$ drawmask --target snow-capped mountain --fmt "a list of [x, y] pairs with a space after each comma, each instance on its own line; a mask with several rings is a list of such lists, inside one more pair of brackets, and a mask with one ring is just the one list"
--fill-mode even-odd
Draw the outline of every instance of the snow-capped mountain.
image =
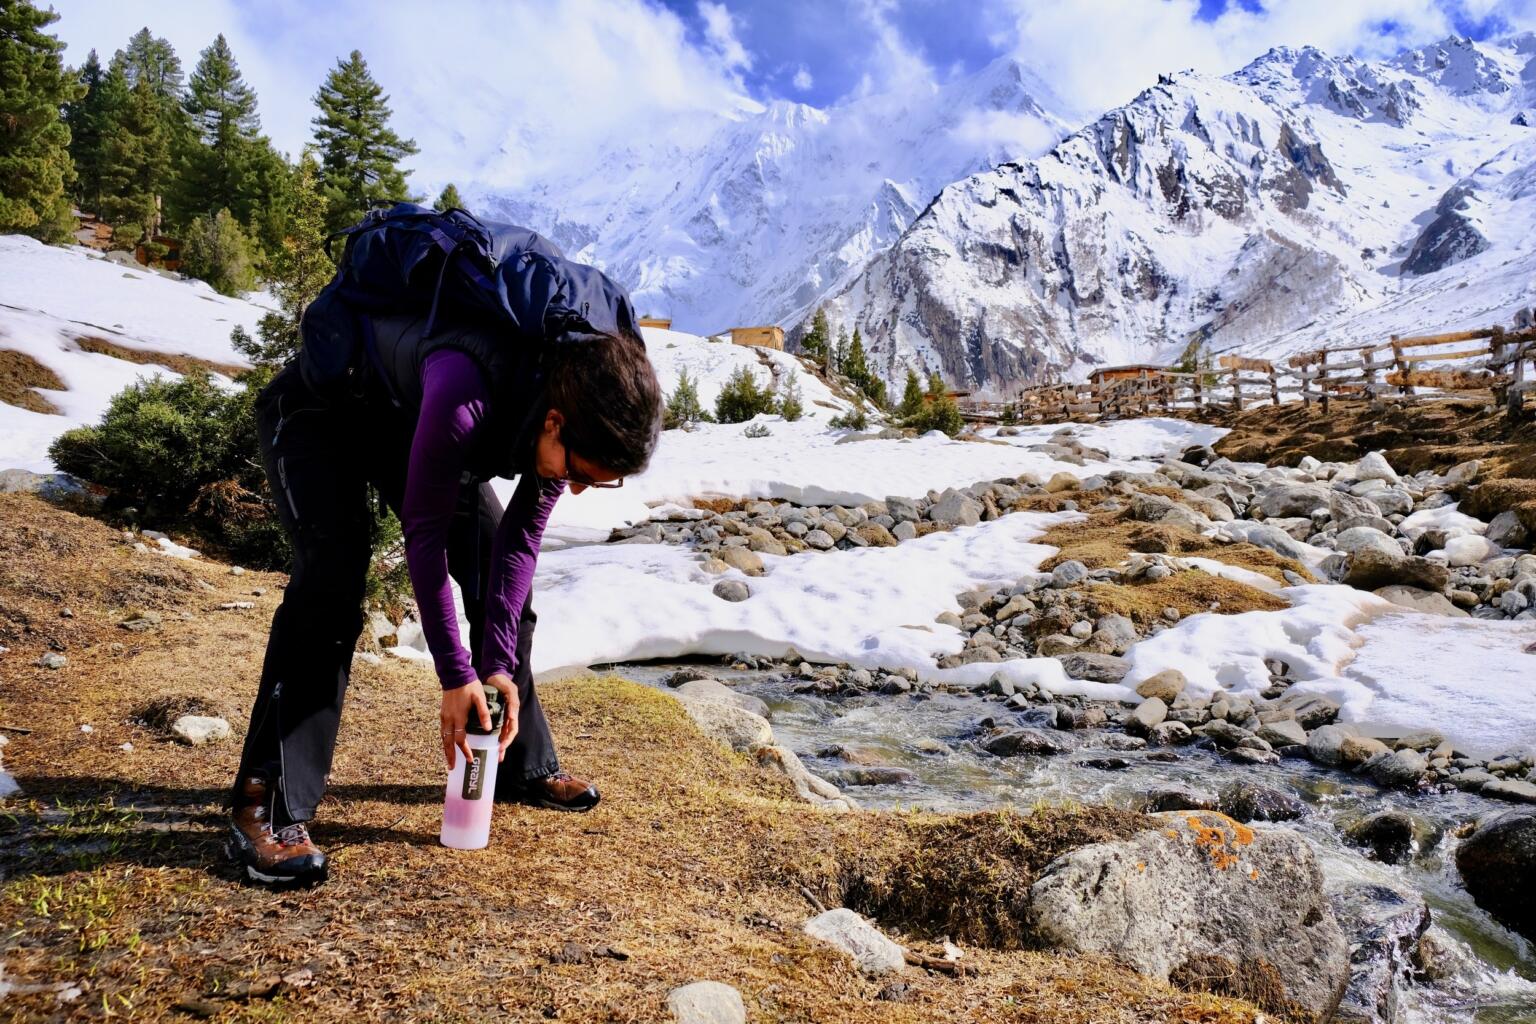
[[629, 287], [642, 314], [672, 317], [679, 328], [707, 334], [737, 324], [794, 322], [823, 295], [846, 284], [876, 254], [894, 242], [942, 186], [1000, 161], [1041, 154], [1070, 130], [1066, 106], [1041, 79], [1013, 60], [1003, 58], [973, 74], [927, 91], [866, 95], [826, 109], [779, 100], [765, 106], [745, 99], [711, 115], [689, 115], [651, 137], [630, 139], [604, 152], [597, 162], [514, 194], [482, 182], [463, 189], [472, 208], [490, 217], [524, 223], [548, 234], [571, 255], [598, 264]]
[[1082, 375], [1092, 364], [1174, 360], [1196, 340], [1213, 350], [1278, 355], [1311, 345], [1500, 322], [1536, 300], [1536, 203], [1536, 36], [1524, 34], [1490, 44], [1455, 38], [1378, 63], [1331, 57], [1313, 49], [1275, 49], [1231, 76], [1173, 75], [1067, 138], [1040, 159], [1003, 164], [948, 186], [900, 238], [825, 305], [834, 324], [859, 325], [881, 371], [898, 382], [906, 367], [941, 370], [949, 380], [996, 391], [1061, 373]]

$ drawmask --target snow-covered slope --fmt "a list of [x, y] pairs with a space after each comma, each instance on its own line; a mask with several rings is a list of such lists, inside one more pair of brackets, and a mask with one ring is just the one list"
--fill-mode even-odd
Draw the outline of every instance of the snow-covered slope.
[[201, 282], [176, 280], [139, 267], [128, 268], [88, 249], [49, 247], [24, 236], [0, 235], [0, 349], [20, 352], [53, 371], [68, 389], [38, 391], [60, 413], [47, 415], [0, 402], [0, 468], [19, 467], [41, 472], [53, 470], [45, 452], [50, 442], [67, 429], [97, 421], [113, 395], [141, 377], [173, 372], [154, 363], [144, 364], [81, 349], [79, 338], [98, 338], [130, 350], [192, 356], [214, 363], [241, 367], [247, 363], [229, 344], [231, 330], [238, 325], [251, 332], [266, 308], [251, 302], [223, 297]]
[[528, 224], [551, 235], [570, 255], [599, 264], [630, 288], [641, 313], [672, 317], [679, 328], [706, 335], [734, 325], [792, 321], [826, 291], [841, 285], [898, 236], [943, 185], [1002, 160], [1039, 154], [1067, 132], [1066, 107], [1043, 81], [1015, 61], [1004, 59], [925, 94], [872, 94], [826, 109], [781, 100], [765, 106], [745, 100], [711, 116], [685, 118], [655, 136], [622, 140], [595, 161], [531, 188], [508, 192], [491, 180], [464, 188], [469, 205], [486, 216]]
[[828, 304], [834, 323], [858, 324], [880, 370], [897, 380], [905, 366], [941, 370], [952, 381], [1001, 390], [1056, 373], [1083, 374], [1091, 364], [1174, 360], [1196, 339], [1216, 350], [1278, 355], [1317, 343], [1506, 320], [1534, 298], [1531, 183], [1536, 173], [1535, 115], [1536, 36], [1524, 34], [1491, 44], [1453, 38], [1380, 64], [1330, 57], [1314, 49], [1274, 49], [1236, 74], [1220, 78], [1187, 73], [1165, 78], [1125, 106], [1107, 113], [1038, 160], [1005, 164], [948, 186], [899, 241]]

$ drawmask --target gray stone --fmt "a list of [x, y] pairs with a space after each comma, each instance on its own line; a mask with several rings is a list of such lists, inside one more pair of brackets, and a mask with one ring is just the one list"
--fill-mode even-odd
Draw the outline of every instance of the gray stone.
[[1427, 590], [1417, 587], [1395, 584], [1377, 588], [1373, 593], [1399, 606], [1427, 613], [1450, 617], [1468, 617], [1468, 613], [1441, 593]]
[[741, 581], [728, 579], [717, 582], [712, 589], [714, 595], [724, 600], [732, 602], [741, 602], [747, 600], [751, 595], [751, 591], [747, 584]]
[[1367, 497], [1355, 496], [1343, 491], [1332, 490], [1329, 495], [1328, 511], [1331, 517], [1342, 530], [1346, 521], [1361, 519], [1381, 519], [1381, 509]]
[[1410, 788], [1417, 785], [1428, 768], [1427, 758], [1413, 749], [1379, 753], [1363, 764], [1361, 770], [1380, 785], [1388, 787]]
[[1370, 850], [1377, 860], [1390, 864], [1399, 864], [1411, 855], [1415, 841], [1425, 832], [1406, 811], [1388, 809], [1369, 814], [1344, 828], [1344, 835], [1351, 843]]
[[699, 981], [675, 988], [668, 994], [667, 1005], [675, 1024], [745, 1024], [747, 1018], [745, 1006], [739, 992], [730, 986], [716, 981]]
[[1371, 548], [1362, 548], [1349, 555], [1342, 582], [1358, 589], [1372, 590], [1394, 584], [1410, 586], [1442, 593], [1450, 582], [1449, 570], [1445, 564], [1419, 556], [1405, 556], [1400, 553], [1390, 555]]
[[1151, 744], [1164, 746], [1188, 743], [1192, 737], [1192, 731], [1188, 725], [1178, 721], [1165, 721], [1153, 727], [1148, 734], [1148, 739]]
[[1275, 747], [1295, 745], [1305, 745], [1309, 739], [1305, 729], [1293, 719], [1283, 719], [1263, 724], [1257, 731], [1256, 736]]
[[[1527, 881], [1536, 877], [1536, 808], [1518, 808], [1482, 819], [1476, 829], [1456, 850], [1456, 865], [1467, 889], [1479, 906], [1532, 942], [1536, 942], [1536, 888]], [[1525, 879], [1528, 884], [1510, 884], [1515, 879]]]
[[927, 514], [929, 519], [940, 524], [954, 527], [976, 525], [981, 521], [982, 505], [966, 494], [949, 487], [929, 509]]
[[1005, 732], [982, 741], [982, 748], [993, 755], [1002, 757], [1026, 755], [1045, 756], [1063, 753], [1068, 748], [1064, 742], [1051, 734], [1037, 729], [1021, 729]]
[[184, 715], [174, 720], [170, 730], [172, 736], [181, 742], [193, 746], [200, 746], [221, 741], [231, 736], [231, 725], [224, 719], [216, 716]]
[[898, 541], [904, 541], [914, 539], [918, 536], [917, 530], [914, 522], [904, 520], [896, 523], [891, 529], [892, 536]]
[[705, 678], [683, 682], [674, 691], [681, 697], [708, 700], [714, 700], [733, 705], [765, 719], [770, 718], [770, 709], [766, 702], [752, 695], [739, 692], [714, 679]]
[[1513, 802], [1536, 804], [1536, 784], [1523, 781], [1503, 779], [1484, 784], [1480, 791], [1483, 795]]
[[1252, 507], [1266, 519], [1293, 517], [1309, 517], [1316, 509], [1329, 507], [1330, 489], [1322, 485], [1282, 483], [1269, 486], [1258, 493]]
[[1318, 764], [1332, 766], [1341, 764], [1343, 760], [1342, 749], [1344, 742], [1355, 735], [1355, 730], [1352, 726], [1342, 725], [1323, 725], [1311, 731], [1308, 736], [1307, 747], [1309, 757]]
[[1143, 698], [1157, 697], [1166, 704], [1170, 704], [1186, 689], [1187, 681], [1183, 673], [1176, 669], [1166, 669], [1147, 678], [1136, 686], [1136, 693]]
[[1279, 700], [1275, 706], [1290, 711], [1293, 718], [1309, 730], [1334, 722], [1340, 709], [1339, 703], [1331, 698], [1320, 694], [1291, 692]]
[[766, 718], [726, 701], [690, 696], [682, 692], [681, 686], [678, 692], [684, 710], [703, 734], [736, 752], [747, 752], [774, 742], [772, 728]]
[[1335, 536], [1335, 548], [1349, 555], [1368, 548], [1378, 551], [1394, 559], [1404, 557], [1404, 552], [1399, 544], [1384, 532], [1370, 527], [1359, 526], [1342, 530]]
[[1164, 826], [1121, 841], [1088, 845], [1051, 862], [1031, 888], [1028, 914], [1032, 942], [1048, 948], [1107, 956], [1161, 981], [1193, 961], [1218, 957], [1240, 966], [1267, 964], [1285, 989], [1284, 996], [1311, 1013], [1324, 1015], [1347, 978], [1349, 946], [1323, 894], [1323, 877], [1310, 846], [1300, 835], [1285, 829], [1248, 830], [1215, 813], [1182, 811], [1158, 816]]
[[1294, 796], [1276, 789], [1245, 781], [1238, 781], [1227, 785], [1220, 791], [1218, 806], [1220, 811], [1241, 822], [1262, 821], [1284, 821], [1293, 820], [1305, 815], [1306, 805]]
[[1059, 589], [1069, 587], [1081, 582], [1088, 577], [1089, 571], [1081, 561], [1073, 560], [1067, 560], [1056, 566], [1051, 572], [1051, 586]]
[[853, 911], [845, 908], [836, 908], [825, 912], [806, 922], [803, 930], [812, 937], [828, 943], [850, 956], [861, 971], [868, 975], [877, 976], [900, 971], [905, 966], [905, 954], [903, 948], [888, 938], [868, 921]]
[[764, 572], [764, 563], [759, 554], [745, 547], [725, 547], [720, 550], [717, 557], [729, 566], [749, 575], [755, 576], [760, 575]]
[[1346, 738], [1341, 744], [1339, 749], [1340, 763], [1348, 767], [1355, 767], [1364, 764], [1373, 758], [1388, 752], [1390, 748], [1382, 741], [1373, 737], [1356, 735]]
[[1506, 510], [1496, 515], [1490, 522], [1484, 535], [1487, 540], [1503, 548], [1525, 548], [1531, 546], [1531, 534], [1521, 521], [1517, 512], [1513, 510]]
[[1218, 797], [1213, 793], [1197, 791], [1180, 787], [1169, 787], [1148, 792], [1143, 799], [1140, 809], [1143, 813], [1150, 813], [1188, 810], [1213, 811], [1217, 809]]
[[1127, 731], [1135, 735], [1147, 735], [1167, 718], [1168, 711], [1167, 704], [1161, 699], [1154, 696], [1143, 701], [1126, 717], [1123, 724]]
[[1208, 737], [1222, 748], [1234, 748], [1252, 735], [1247, 730], [1221, 718], [1214, 718], [1213, 720], [1197, 727], [1192, 731], [1197, 735]]
[[828, 532], [822, 529], [816, 529], [808, 532], [804, 538], [805, 545], [818, 550], [829, 550], [837, 543]]
[[921, 518], [921, 514], [916, 502], [909, 498], [896, 496], [889, 496], [884, 499], [888, 513], [898, 524], [905, 522], [915, 522]]
[[811, 773], [795, 753], [784, 746], [766, 745], [755, 748], [752, 752], [759, 765], [779, 772], [787, 778], [793, 787], [798, 798], [822, 810], [840, 812], [858, 809], [858, 805], [853, 799], [845, 796], [831, 783]]
[[57, 652], [49, 651], [41, 655], [36, 663], [41, 667], [48, 670], [58, 670], [64, 668], [68, 663], [66, 656]]
[[1373, 451], [1364, 456], [1355, 464], [1355, 480], [1382, 480], [1395, 485], [1399, 480], [1399, 476], [1392, 468], [1381, 451]]
[[1130, 664], [1125, 659], [1112, 655], [1083, 652], [1075, 652], [1057, 656], [1066, 674], [1072, 678], [1108, 683], [1120, 683], [1129, 670]]
[[1223, 525], [1222, 530], [1228, 537], [1265, 548], [1283, 556], [1304, 562], [1306, 558], [1306, 552], [1290, 535], [1279, 529], [1266, 523], [1239, 521]]

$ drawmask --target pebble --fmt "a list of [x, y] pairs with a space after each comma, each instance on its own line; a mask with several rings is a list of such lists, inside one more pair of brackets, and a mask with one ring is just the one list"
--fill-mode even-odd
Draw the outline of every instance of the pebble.
[[746, 583], [738, 580], [721, 580], [715, 584], [712, 590], [714, 595], [724, 600], [732, 602], [741, 602], [746, 600], [751, 596], [751, 592]]
[[66, 656], [57, 652], [50, 651], [43, 654], [38, 660], [37, 664], [41, 667], [48, 670], [58, 670], [64, 668], [68, 662]]

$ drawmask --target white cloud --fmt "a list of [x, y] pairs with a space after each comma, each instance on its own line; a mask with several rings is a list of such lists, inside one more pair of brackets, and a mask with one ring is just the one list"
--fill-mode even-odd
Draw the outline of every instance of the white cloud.
[[810, 90], [813, 86], [814, 82], [813, 76], [805, 65], [801, 65], [794, 74], [792, 81], [793, 87], [802, 92]]
[[1005, 154], [1033, 154], [1045, 151], [1057, 142], [1058, 138], [1054, 130], [1032, 115], [998, 110], [971, 110], [963, 114], [951, 132], [953, 137], [976, 153]]
[[[1454, 34], [1454, 20], [1443, 0], [1275, 0], [1256, 13], [1234, 4], [1212, 22], [1198, 19], [1198, 0], [1076, 0], [1069, 4], [1044, 4], [1029, 0], [1003, 0], [1014, 11], [1016, 55], [1056, 85], [1058, 93], [1089, 114], [1124, 103], [1156, 79], [1156, 75], [1190, 68], [1217, 75], [1233, 71], [1277, 45], [1313, 45], [1329, 53], [1379, 57]], [[1530, 0], [1458, 0], [1459, 9], [1475, 17], [1498, 13], [1518, 24], [1529, 18]]]
[[311, 138], [312, 96], [335, 61], [355, 48], [362, 51], [375, 77], [391, 97], [396, 131], [416, 139], [422, 153], [410, 161], [413, 188], [425, 192], [449, 181], [494, 180], [509, 186], [521, 185], [555, 168], [595, 162], [605, 150], [630, 138], [672, 131], [671, 125], [747, 105], [737, 73], [751, 55], [729, 45], [735, 35], [710, 33], [703, 46], [690, 40], [678, 16], [644, 0], [468, 0], [432, 7], [407, 0], [334, 0], [325, 4], [278, 0], [258, 4], [231, 0], [169, 0], [150, 6], [111, 0], [51, 0], [62, 17], [52, 28], [69, 46], [65, 59], [77, 65], [92, 46], [107, 57], [144, 24], [173, 43], [188, 72], [217, 32], [225, 32], [247, 79], [258, 91], [264, 127], [281, 149], [293, 154]]
[[752, 58], [737, 36], [734, 17], [724, 4], [702, 0], [698, 5], [698, 12], [705, 24], [705, 38], [728, 67], [749, 70], [752, 66]]

